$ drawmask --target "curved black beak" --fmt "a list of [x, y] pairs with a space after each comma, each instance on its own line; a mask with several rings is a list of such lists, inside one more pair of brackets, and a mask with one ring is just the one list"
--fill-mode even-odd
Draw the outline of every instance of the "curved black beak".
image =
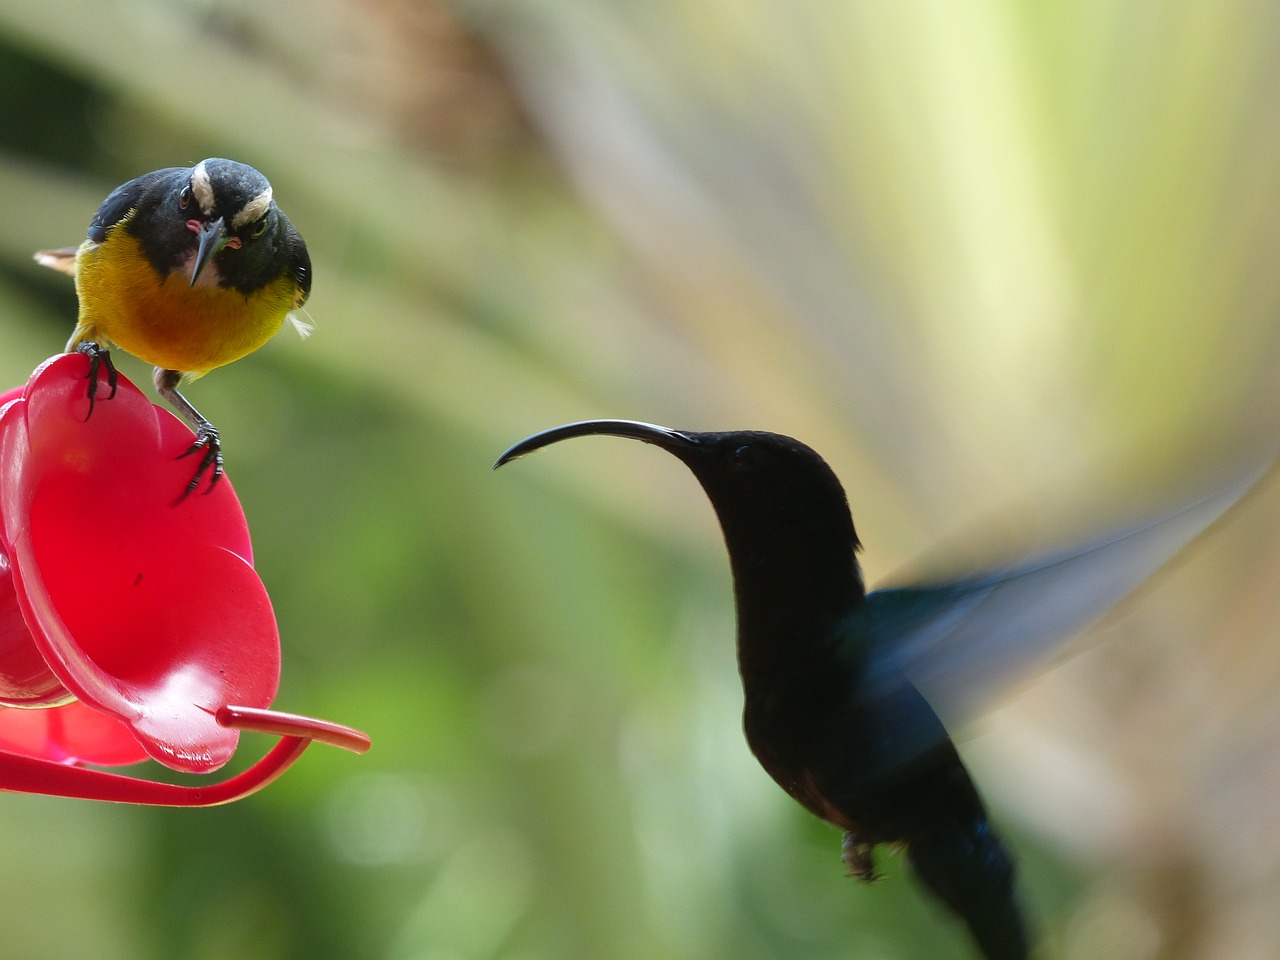
[[193, 264], [190, 285], [194, 286], [205, 268], [211, 259], [226, 246], [229, 238], [223, 218], [219, 217], [203, 224], [198, 234], [198, 245], [196, 254]]
[[693, 436], [664, 426], [636, 421], [603, 419], [576, 422], [552, 428], [533, 435], [515, 444], [500, 456], [494, 465], [494, 469], [545, 446], [569, 438], [591, 435], [607, 435], [641, 440], [674, 452], [696, 446], [697, 441]]

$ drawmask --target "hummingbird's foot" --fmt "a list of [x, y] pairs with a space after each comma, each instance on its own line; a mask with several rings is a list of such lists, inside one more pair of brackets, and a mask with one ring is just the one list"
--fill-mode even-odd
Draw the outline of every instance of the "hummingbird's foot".
[[201, 453], [195, 474], [176, 502], [180, 502], [197, 489], [207, 471], [210, 477], [210, 482], [205, 494], [211, 492], [224, 474], [224, 464], [219, 433], [215, 427], [206, 420], [196, 426], [196, 440], [178, 459]]
[[92, 416], [98, 390], [98, 374], [100, 369], [104, 369], [109, 390], [108, 399], [114, 398], [117, 391], [118, 375], [110, 356], [110, 351], [94, 341], [84, 341], [76, 345], [75, 351], [88, 357], [89, 363], [87, 397], [89, 404], [85, 422]]
[[865, 883], [870, 883], [882, 878], [875, 871], [872, 853], [873, 846], [862, 841], [851, 831], [846, 831], [843, 836], [842, 847], [842, 861], [849, 875]]

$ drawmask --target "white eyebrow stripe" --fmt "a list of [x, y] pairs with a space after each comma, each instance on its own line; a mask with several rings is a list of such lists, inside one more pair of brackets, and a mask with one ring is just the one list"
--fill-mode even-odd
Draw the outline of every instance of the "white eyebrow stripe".
[[272, 203], [273, 195], [272, 187], [268, 186], [265, 190], [250, 200], [236, 213], [231, 222], [231, 227], [236, 230], [249, 223], [256, 222], [264, 216]]
[[193, 168], [190, 182], [193, 194], [196, 198], [202, 212], [206, 216], [211, 216], [214, 209], [214, 194], [211, 179], [203, 160]]

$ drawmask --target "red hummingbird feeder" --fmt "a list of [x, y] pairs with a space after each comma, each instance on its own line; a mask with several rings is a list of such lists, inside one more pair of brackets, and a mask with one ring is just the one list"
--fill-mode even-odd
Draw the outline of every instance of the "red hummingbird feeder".
[[[268, 709], [279, 687], [280, 645], [276, 620], [265, 588], [254, 570], [248, 525], [231, 485], [225, 478], [206, 493], [175, 502], [191, 471], [174, 457], [194, 441], [192, 431], [121, 376], [113, 398], [99, 382], [97, 401], [89, 417], [87, 356], [66, 353], [40, 366], [25, 386], [0, 395], [0, 752], [0, 790], [156, 805], [201, 806], [227, 803], [249, 795], [279, 776], [315, 740], [361, 753], [369, 748], [369, 737], [349, 727]], [[176, 771], [209, 774], [232, 758], [242, 729], [275, 734], [282, 740], [256, 764], [232, 778], [206, 786], [180, 786], [105, 772], [91, 767], [135, 763], [149, 757]]]

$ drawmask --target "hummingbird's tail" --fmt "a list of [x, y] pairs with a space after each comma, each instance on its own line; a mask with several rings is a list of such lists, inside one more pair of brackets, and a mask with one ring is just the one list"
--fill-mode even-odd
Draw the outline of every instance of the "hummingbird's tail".
[[984, 819], [956, 830], [934, 831], [912, 839], [907, 846], [907, 858], [921, 882], [967, 923], [976, 942], [987, 960], [1027, 960], [1030, 954], [1028, 935], [1014, 891], [1014, 866], [1003, 844]]

